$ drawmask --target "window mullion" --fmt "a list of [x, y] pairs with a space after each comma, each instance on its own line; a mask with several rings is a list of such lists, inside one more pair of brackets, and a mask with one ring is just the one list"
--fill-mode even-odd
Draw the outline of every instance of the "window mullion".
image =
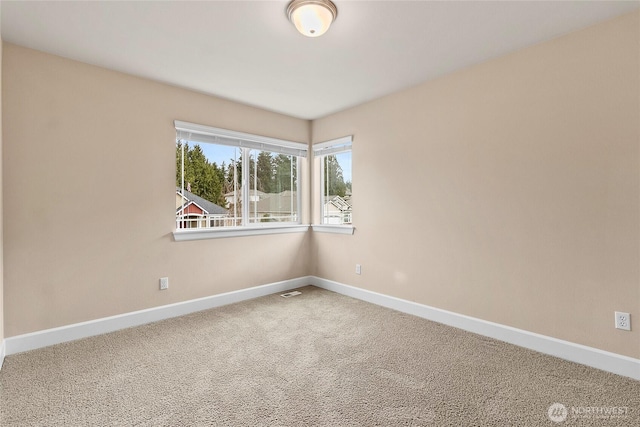
[[324, 223], [325, 209], [325, 198], [324, 194], [325, 190], [325, 158], [320, 156], [320, 173], [321, 171], [320, 178], [320, 223], [322, 224]]
[[242, 226], [249, 226], [249, 207], [250, 201], [249, 196], [250, 164], [250, 149], [245, 147], [241, 148], [242, 152], [242, 201]]
[[[256, 150], [254, 162], [254, 183], [253, 187], [254, 193], [254, 197], [258, 200], [259, 200], [258, 193], [257, 176], [258, 178], [258, 153]], [[254, 222], [257, 222], [257, 201], [254, 202], [253, 218]]]

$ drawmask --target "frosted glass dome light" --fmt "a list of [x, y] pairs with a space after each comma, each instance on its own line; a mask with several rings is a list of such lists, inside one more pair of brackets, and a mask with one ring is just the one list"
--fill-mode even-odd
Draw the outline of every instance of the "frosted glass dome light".
[[300, 33], [308, 37], [318, 37], [325, 33], [329, 28], [331, 24], [337, 17], [337, 9], [334, 3], [329, 0], [294, 0], [287, 6], [287, 15], [289, 19]]

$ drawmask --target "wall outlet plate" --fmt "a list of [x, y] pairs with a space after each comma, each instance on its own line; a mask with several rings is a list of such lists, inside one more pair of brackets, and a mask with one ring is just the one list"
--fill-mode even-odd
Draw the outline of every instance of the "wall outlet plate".
[[361, 266], [360, 264], [356, 264], [355, 271], [356, 274], [360, 275], [361, 273]]
[[631, 320], [630, 315], [629, 313], [619, 312], [615, 312], [615, 328], [630, 331], [631, 329]]
[[160, 278], [160, 290], [164, 290], [168, 289], [169, 285], [169, 281], [168, 277], [162, 277], [164, 278]]

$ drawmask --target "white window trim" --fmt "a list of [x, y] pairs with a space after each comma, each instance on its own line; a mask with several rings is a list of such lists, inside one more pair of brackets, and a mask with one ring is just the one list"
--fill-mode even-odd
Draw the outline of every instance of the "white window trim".
[[[174, 123], [178, 140], [183, 141], [192, 140], [198, 142], [235, 146], [242, 150], [243, 158], [250, 160], [249, 152], [251, 149], [276, 152], [295, 156], [297, 164], [297, 170], [300, 171], [300, 158], [308, 156], [308, 148], [307, 144], [256, 135], [191, 123], [175, 120]], [[196, 229], [174, 229], [173, 234], [175, 241], [183, 241], [259, 235], [304, 232], [309, 230], [310, 224], [303, 224], [299, 221], [276, 224], [263, 225], [252, 223], [237, 227], [223, 227]], [[299, 190], [305, 186], [302, 177], [299, 173], [296, 178], [297, 198], [297, 215], [301, 219], [302, 207], [302, 198]], [[249, 200], [249, 168], [243, 168], [243, 185], [239, 188], [245, 200]], [[243, 207], [242, 218], [249, 218], [249, 204], [245, 203]], [[184, 181], [181, 187], [184, 188]]]
[[191, 140], [195, 142], [209, 143], [261, 150], [264, 151], [270, 151], [294, 155], [300, 157], [307, 157], [308, 148], [307, 144], [298, 142], [278, 139], [264, 136], [245, 133], [219, 128], [175, 120], [174, 123], [177, 135], [177, 139], [182, 139]]
[[238, 237], [248, 236], [293, 233], [301, 233], [309, 231], [309, 224], [290, 224], [275, 226], [271, 225], [265, 226], [228, 227], [221, 229], [193, 229], [177, 230], [173, 232], [174, 241], [186, 241], [210, 239]]
[[353, 235], [355, 230], [355, 226], [342, 225], [320, 224], [312, 224], [312, 231], [314, 232], [329, 233], [338, 234]]
[[[312, 149], [314, 157], [323, 156], [345, 152], [352, 151], [353, 136], [350, 135], [324, 142], [313, 144]], [[339, 234], [354, 235], [355, 227], [351, 225], [335, 225], [322, 223], [320, 224], [312, 224], [312, 231], [317, 232]], [[324, 214], [324, 167], [321, 160], [319, 183], [320, 187], [319, 214], [319, 220], [323, 222]]]
[[352, 147], [352, 135], [347, 136], [324, 142], [315, 144], [313, 146], [313, 150], [314, 156], [321, 156], [334, 153], [346, 151], [350, 151]]

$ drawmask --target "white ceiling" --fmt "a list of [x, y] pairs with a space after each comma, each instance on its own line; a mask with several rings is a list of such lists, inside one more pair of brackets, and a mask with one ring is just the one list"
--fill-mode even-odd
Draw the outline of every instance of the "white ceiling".
[[288, 1], [129, 2], [15, 2], [6, 0], [1, 2], [2, 40], [58, 55], [306, 119], [314, 119], [454, 71], [593, 24], [639, 8], [640, 1], [491, 1], [441, 2], [419, 1], [357, 1], [335, 0], [339, 16], [326, 35], [313, 39], [299, 35], [284, 14]]

